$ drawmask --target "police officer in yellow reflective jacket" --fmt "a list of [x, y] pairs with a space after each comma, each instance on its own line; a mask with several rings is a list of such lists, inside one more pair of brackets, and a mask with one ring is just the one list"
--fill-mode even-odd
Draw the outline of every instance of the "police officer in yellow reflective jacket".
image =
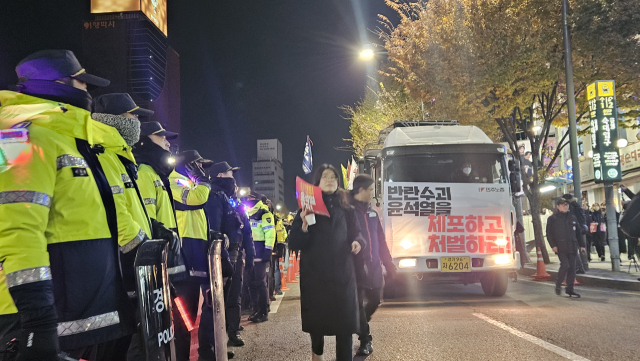
[[251, 322], [260, 323], [268, 320], [268, 307], [269, 297], [267, 283], [267, 273], [270, 262], [272, 250], [275, 244], [276, 236], [273, 213], [269, 212], [268, 208], [261, 200], [262, 196], [256, 192], [252, 192], [247, 199], [247, 206], [250, 207], [248, 213], [251, 226], [255, 252], [255, 257], [253, 273], [250, 274], [249, 286], [253, 312], [249, 319]]
[[[187, 314], [192, 322], [196, 321], [200, 292], [200, 286], [209, 284], [207, 258], [209, 228], [204, 208], [209, 196], [211, 188], [209, 181], [204, 175], [204, 168], [209, 167], [214, 162], [202, 158], [196, 150], [186, 150], [177, 155], [176, 169], [170, 176], [171, 191], [175, 204], [178, 228], [182, 243], [182, 247], [189, 276], [188, 280], [175, 285], [177, 293], [184, 305]], [[177, 360], [189, 360], [191, 334], [179, 322], [176, 326], [175, 342]]]
[[276, 236], [276, 244], [274, 248], [273, 257], [274, 277], [275, 293], [278, 295], [282, 295], [281, 286], [282, 288], [281, 280], [280, 263], [280, 259], [284, 259], [286, 251], [286, 245], [287, 233], [282, 219], [275, 214], [276, 226], [275, 224]]
[[[133, 152], [139, 165], [138, 172], [138, 186], [149, 217], [154, 224], [158, 222], [177, 233], [178, 229], [169, 177], [174, 168], [175, 160], [169, 149], [170, 145], [169, 141], [177, 138], [179, 134], [167, 131], [157, 122], [141, 123], [141, 139], [134, 147]], [[168, 264], [168, 272], [172, 281], [176, 282], [186, 277], [186, 268], [183, 261], [179, 258], [180, 264]]]
[[[127, 299], [119, 273], [117, 212], [113, 192], [106, 175], [119, 171], [99, 162], [98, 155], [117, 141], [107, 126], [90, 119], [92, 97], [86, 92], [86, 85], [107, 86], [107, 80], [88, 74], [80, 65], [72, 52], [63, 50], [48, 50], [32, 54], [19, 63], [16, 69], [19, 79], [18, 92], [0, 91], [0, 128], [3, 133], [1, 146], [5, 155], [3, 170], [0, 174], [0, 258], [8, 289], [17, 309], [20, 322], [18, 336], [20, 343], [19, 360], [57, 360], [58, 349], [70, 351], [72, 357], [80, 359], [88, 348], [133, 333], [135, 325], [133, 311]], [[3, 296], [1, 310], [11, 312], [10, 301]]]

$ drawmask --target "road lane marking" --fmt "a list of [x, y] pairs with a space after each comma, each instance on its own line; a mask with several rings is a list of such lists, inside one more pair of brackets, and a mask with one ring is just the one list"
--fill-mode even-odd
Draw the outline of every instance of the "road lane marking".
[[514, 335], [524, 339], [532, 343], [542, 347], [563, 357], [570, 360], [577, 361], [590, 361], [590, 360], [557, 346], [540, 339], [536, 337], [526, 333], [513, 328], [499, 321], [492, 319], [485, 315], [481, 313], [473, 313], [473, 315], [502, 329], [509, 332]]
[[283, 295], [275, 295], [276, 301], [273, 301], [270, 305], [270, 314], [274, 314], [277, 313], [278, 310], [285, 293], [284, 291], [282, 294]]

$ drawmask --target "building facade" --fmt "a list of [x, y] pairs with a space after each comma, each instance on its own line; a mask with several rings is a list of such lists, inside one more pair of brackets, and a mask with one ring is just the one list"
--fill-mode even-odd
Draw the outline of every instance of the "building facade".
[[257, 156], [252, 165], [252, 184], [251, 189], [264, 195], [273, 201], [274, 206], [284, 204], [284, 172], [282, 163], [282, 146], [278, 139], [259, 139], [257, 142]]

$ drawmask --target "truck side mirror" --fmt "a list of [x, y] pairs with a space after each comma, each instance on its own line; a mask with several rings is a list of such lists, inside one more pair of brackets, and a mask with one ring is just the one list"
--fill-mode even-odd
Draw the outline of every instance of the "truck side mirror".
[[515, 160], [509, 160], [508, 162], [508, 166], [509, 170], [511, 173], [518, 172], [520, 171], [519, 167]]
[[510, 173], [510, 181], [511, 189], [513, 193], [518, 193], [522, 191], [520, 178], [520, 174], [515, 172]]

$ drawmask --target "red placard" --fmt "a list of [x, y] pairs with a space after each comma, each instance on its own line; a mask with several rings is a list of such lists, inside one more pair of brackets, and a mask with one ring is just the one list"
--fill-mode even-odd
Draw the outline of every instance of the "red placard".
[[308, 209], [310, 212], [315, 214], [329, 217], [330, 216], [326, 206], [323, 201], [322, 196], [322, 192], [320, 188], [306, 182], [299, 177], [296, 178], [296, 197], [298, 201], [298, 204], [301, 209]]

